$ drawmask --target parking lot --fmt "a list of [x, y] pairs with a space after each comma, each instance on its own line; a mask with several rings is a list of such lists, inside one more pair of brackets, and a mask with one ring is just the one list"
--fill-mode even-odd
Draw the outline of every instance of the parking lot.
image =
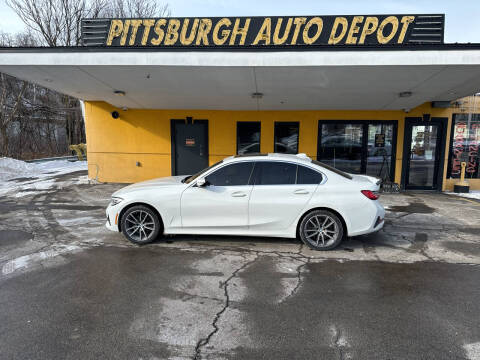
[[[311, 251], [297, 240], [260, 238], [197, 236], [168, 237], [141, 247], [128, 243], [123, 236], [106, 230], [104, 210], [112, 192], [124, 185], [116, 184], [90, 184], [78, 180], [87, 174], [81, 171], [52, 178], [56, 185], [50, 188], [8, 193], [0, 197], [0, 338], [1, 358], [54, 358], [87, 359], [91, 358], [184, 359], [480, 359], [480, 202], [437, 193], [383, 194], [381, 200], [387, 211], [385, 228], [378, 233], [349, 239], [335, 251], [323, 252]], [[19, 184], [29, 179], [16, 179]]]

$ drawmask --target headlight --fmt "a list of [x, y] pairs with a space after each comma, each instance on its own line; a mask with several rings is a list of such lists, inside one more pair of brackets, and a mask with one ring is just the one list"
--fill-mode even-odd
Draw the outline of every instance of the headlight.
[[114, 206], [118, 204], [122, 201], [123, 201], [123, 198], [117, 197], [112, 197], [110, 202], [110, 206]]

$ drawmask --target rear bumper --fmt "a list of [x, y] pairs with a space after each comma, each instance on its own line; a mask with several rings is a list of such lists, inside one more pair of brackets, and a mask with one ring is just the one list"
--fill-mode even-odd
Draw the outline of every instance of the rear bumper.
[[372, 229], [371, 233], [376, 232], [382, 229], [384, 225], [385, 221], [385, 219], [381, 217], [378, 217]]
[[355, 236], [367, 234], [376, 232], [382, 229], [385, 223], [385, 211], [382, 205], [377, 201], [375, 201], [375, 205], [376, 209], [375, 213], [371, 221], [371, 225], [368, 227], [355, 232], [349, 233], [349, 236]]

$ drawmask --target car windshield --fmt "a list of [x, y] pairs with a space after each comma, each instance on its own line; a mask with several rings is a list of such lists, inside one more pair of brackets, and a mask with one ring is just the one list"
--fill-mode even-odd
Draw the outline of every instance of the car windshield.
[[353, 177], [347, 173], [344, 172], [338, 169], [326, 164], [316, 160], [312, 160], [312, 163], [325, 168], [339, 175], [351, 180]]
[[189, 176], [182, 180], [182, 182], [188, 184], [190, 183], [201, 175], [203, 174], [214, 167], [223, 162], [223, 160], [222, 160], [208, 167], [193, 175]]

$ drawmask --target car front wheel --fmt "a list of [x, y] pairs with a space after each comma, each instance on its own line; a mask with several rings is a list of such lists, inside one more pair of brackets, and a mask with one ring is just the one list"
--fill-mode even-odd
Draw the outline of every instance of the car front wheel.
[[300, 223], [299, 234], [302, 241], [311, 248], [315, 250], [329, 250], [337, 247], [342, 240], [344, 235], [343, 225], [338, 216], [331, 212], [326, 210], [314, 210], [305, 216]]
[[146, 206], [141, 205], [137, 205], [130, 208], [123, 214], [121, 222], [121, 228], [123, 233], [127, 239], [136, 244], [145, 244], [154, 241], [159, 235], [161, 228], [161, 222], [156, 213]]

